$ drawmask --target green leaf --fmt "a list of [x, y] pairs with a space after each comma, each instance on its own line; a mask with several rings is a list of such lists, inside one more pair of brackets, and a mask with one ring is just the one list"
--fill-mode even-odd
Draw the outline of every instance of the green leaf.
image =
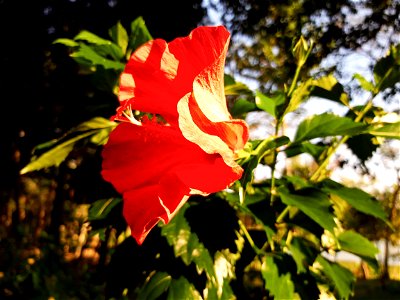
[[379, 251], [373, 243], [363, 236], [353, 231], [349, 230], [350, 231], [345, 231], [338, 235], [338, 239], [341, 249], [341, 250], [349, 252], [358, 255], [371, 258], [375, 258]]
[[262, 276], [265, 281], [265, 287], [271, 294], [275, 300], [280, 300], [295, 299], [295, 293], [294, 284], [291, 278], [290, 273], [280, 274], [279, 270], [275, 262], [273, 257], [269, 256], [266, 256], [261, 268], [261, 272]]
[[304, 120], [300, 124], [297, 129], [294, 140], [297, 143], [306, 140], [308, 140], [319, 137], [352, 135], [361, 134], [367, 127], [367, 125], [360, 123], [355, 122], [349, 118], [345, 117], [341, 117], [330, 113], [324, 113], [324, 114], [312, 116]]
[[172, 280], [168, 291], [168, 295], [167, 299], [170, 300], [184, 299], [191, 300], [202, 300], [202, 298], [200, 294], [190, 282], [184, 277], [181, 277], [176, 280]]
[[[31, 161], [20, 172], [20, 174], [25, 174], [34, 171], [49, 167], [58, 166], [65, 160], [74, 147], [77, 142], [89, 137], [93, 138], [95, 143], [96, 142], [100, 144], [106, 142], [107, 136], [114, 128], [118, 124], [102, 117], [96, 117], [78, 125], [58, 140], [55, 140], [39, 145], [35, 148], [35, 152], [39, 150], [43, 151], [44, 150], [50, 148], [47, 152], [45, 152], [38, 156], [34, 156]], [[102, 141], [99, 136], [100, 132], [103, 137]]]
[[73, 149], [76, 142], [85, 138], [92, 135], [92, 132], [86, 132], [81, 134], [62, 143], [48, 151], [43, 154], [26, 165], [20, 172], [21, 175], [34, 171], [53, 166], [57, 167], [66, 159], [69, 154]]
[[314, 262], [319, 251], [311, 242], [303, 238], [294, 237], [288, 245], [289, 250], [296, 264], [297, 268], [297, 273], [307, 273], [309, 268]]
[[296, 191], [296, 193], [291, 193], [285, 186], [281, 186], [278, 190], [280, 196], [283, 203], [287, 205], [296, 207], [312, 219], [317, 223], [323, 228], [333, 233], [335, 227], [334, 216], [330, 210], [331, 206], [331, 202], [329, 201], [329, 197], [325, 194], [316, 189], [307, 188]]
[[360, 74], [357, 73], [353, 75], [353, 78], [357, 79], [363, 89], [370, 92], [375, 93], [375, 88], [374, 84], [370, 82], [364, 77]]
[[255, 101], [256, 105], [259, 109], [263, 110], [271, 115], [276, 118], [279, 117], [278, 107], [284, 104], [285, 100], [285, 95], [281, 92], [279, 92], [270, 97], [269, 97], [258, 91], [257, 90]]
[[84, 30], [74, 37], [74, 41], [84, 41], [91, 45], [89, 46], [83, 43], [80, 43], [80, 47], [87, 46], [92, 49], [101, 56], [105, 57], [109, 56], [118, 61], [122, 59], [124, 56], [122, 49], [111, 41], [102, 38], [88, 31]]
[[309, 80], [300, 83], [296, 88], [293, 93], [291, 97], [288, 105], [285, 110], [284, 115], [285, 115], [290, 112], [295, 111], [300, 105], [302, 103], [307, 99], [309, 98], [311, 89], [312, 87], [313, 79], [309, 79]]
[[239, 98], [239, 99], [235, 101], [230, 111], [230, 112], [234, 117], [241, 116], [251, 111], [253, 111], [257, 108], [255, 104], [242, 98]]
[[153, 39], [146, 26], [144, 21], [142, 17], [137, 17], [131, 24], [131, 32], [129, 37], [128, 50], [133, 51], [143, 44]]
[[121, 49], [123, 53], [127, 53], [126, 52], [128, 45], [128, 36], [127, 32], [120, 22], [118, 21], [116, 25], [109, 29], [109, 34], [112, 39]]
[[329, 278], [332, 284], [337, 291], [341, 299], [349, 299], [349, 296], [352, 295], [353, 287], [354, 281], [355, 283], [355, 278], [352, 272], [336, 263], [332, 263], [320, 255], [319, 255], [316, 261], [320, 264], [322, 268], [322, 272]]
[[332, 180], [328, 179], [322, 182], [322, 190], [330, 194], [335, 195], [344, 200], [357, 210], [366, 214], [371, 215], [382, 220], [387, 223], [388, 222], [387, 215], [382, 206], [374, 197], [367, 193], [357, 188], [346, 187]]
[[313, 86], [310, 95], [311, 96], [317, 97], [329, 100], [346, 105], [348, 105], [348, 95], [344, 92], [344, 88], [337, 80], [332, 74], [313, 80], [312, 84]]
[[373, 71], [374, 73], [375, 84], [379, 91], [383, 91], [387, 88], [393, 88], [396, 83], [400, 81], [400, 44], [391, 47], [387, 55], [379, 60], [376, 64]]
[[188, 208], [188, 204], [185, 204], [168, 224], [162, 226], [161, 233], [167, 240], [170, 246], [172, 246], [174, 251], [175, 257], [181, 257], [182, 261], [187, 265], [189, 265], [193, 262], [195, 263], [199, 272], [205, 270], [208, 277], [215, 277], [213, 262], [213, 260], [209, 252], [199, 240], [196, 234], [191, 232], [191, 229], [184, 215], [185, 210]]
[[285, 150], [287, 157], [293, 157], [303, 153], [307, 153], [311, 155], [316, 161], [318, 161], [321, 154], [325, 151], [327, 147], [324, 145], [313, 144], [307, 141], [303, 141], [305, 142], [293, 144], [287, 147]]
[[92, 203], [89, 209], [88, 219], [89, 221], [106, 219], [108, 215], [113, 209], [115, 207], [122, 202], [122, 198], [111, 198], [109, 199], [101, 199], [96, 201]]
[[80, 64], [88, 66], [101, 66], [107, 69], [111, 69], [119, 71], [123, 70], [125, 66], [123, 63], [114, 60], [108, 59], [101, 55], [97, 52], [91, 47], [81, 43], [79, 49], [71, 54], [71, 57]]
[[154, 272], [149, 275], [144, 284], [139, 291], [136, 300], [157, 300], [163, 293], [167, 291], [173, 281], [171, 276], [165, 272]]
[[373, 124], [368, 127], [367, 132], [373, 135], [380, 137], [388, 138], [393, 139], [400, 139], [400, 122], [395, 122], [397, 123], [383, 123]]
[[56, 39], [53, 43], [54, 44], [62, 44], [68, 47], [78, 47], [80, 44], [73, 40], [64, 38], [58, 38], [60, 39]]

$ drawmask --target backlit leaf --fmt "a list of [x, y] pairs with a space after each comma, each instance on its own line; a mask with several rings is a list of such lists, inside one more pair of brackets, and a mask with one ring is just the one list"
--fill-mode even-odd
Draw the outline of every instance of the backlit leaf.
[[145, 24], [145, 22], [142, 17], [138, 17], [132, 22], [130, 26], [131, 32], [129, 37], [128, 50], [132, 51], [136, 50], [139, 46], [153, 39], [147, 28]]
[[356, 255], [359, 255], [371, 258], [375, 258], [379, 251], [377, 247], [373, 243], [363, 236], [354, 231], [348, 230], [350, 231], [345, 231], [338, 235], [338, 240], [342, 250], [352, 253]]
[[157, 300], [163, 293], [167, 291], [173, 281], [171, 276], [165, 272], [155, 272], [150, 274], [146, 281], [139, 291], [138, 293], [137, 300]]
[[174, 280], [172, 280], [169, 287], [167, 300], [187, 299], [188, 300], [202, 300], [202, 298], [200, 294], [190, 282], [184, 277], [179, 277], [178, 279]]

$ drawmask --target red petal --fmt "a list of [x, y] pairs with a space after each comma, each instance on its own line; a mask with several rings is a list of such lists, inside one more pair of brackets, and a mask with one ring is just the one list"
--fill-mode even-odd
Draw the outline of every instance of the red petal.
[[229, 42], [229, 32], [222, 26], [216, 27], [199, 27], [193, 30], [188, 37], [178, 38], [168, 44], [164, 40], [157, 39], [149, 42], [142, 46], [133, 54], [121, 76], [120, 87], [120, 96], [121, 106], [117, 112], [120, 117], [124, 109], [130, 106], [134, 109], [161, 115], [170, 123], [176, 123], [177, 119], [176, 104], [183, 96], [192, 91], [195, 77], [217, 60], [225, 60], [226, 53]]
[[109, 140], [103, 151], [103, 166], [102, 175], [106, 180], [111, 182], [124, 199], [124, 215], [131, 228], [133, 235], [140, 244], [150, 230], [160, 219], [167, 223], [191, 194], [206, 194], [218, 191], [227, 187], [240, 177], [242, 172], [242, 168], [232, 168], [226, 165], [221, 156], [217, 154], [211, 155], [204, 152], [201, 148], [185, 139], [179, 130], [173, 127], [151, 123], [140, 126], [128, 123], [120, 123], [110, 135]]

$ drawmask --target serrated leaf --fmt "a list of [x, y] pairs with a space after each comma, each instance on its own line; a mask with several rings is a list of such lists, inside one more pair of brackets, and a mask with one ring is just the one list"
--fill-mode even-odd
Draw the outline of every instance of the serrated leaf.
[[327, 195], [316, 189], [309, 188], [296, 191], [296, 193], [292, 193], [285, 187], [283, 186], [277, 189], [283, 203], [287, 205], [296, 207], [312, 219], [317, 223], [323, 228], [333, 233], [335, 228], [334, 215], [330, 210], [331, 204]]
[[128, 45], [128, 35], [126, 30], [119, 21], [118, 21], [116, 25], [115, 25], [109, 29], [109, 34], [113, 41], [121, 48], [123, 54], [124, 53], [125, 53], [127, 49]]
[[122, 198], [111, 198], [109, 199], [101, 199], [96, 201], [92, 203], [89, 209], [89, 213], [88, 218], [89, 221], [98, 220], [104, 220], [113, 209], [115, 207], [122, 202]]
[[190, 282], [184, 277], [180, 277], [176, 280], [172, 280], [168, 291], [168, 295], [167, 299], [170, 300], [184, 299], [191, 300], [202, 300], [202, 298], [200, 294]]
[[341, 250], [349, 252], [358, 255], [375, 259], [375, 257], [379, 252], [378, 248], [373, 243], [363, 236], [353, 231], [349, 230], [343, 232], [338, 235], [338, 239], [341, 249]]
[[359, 211], [364, 213], [378, 218], [387, 223], [388, 222], [387, 215], [382, 206], [374, 197], [367, 193], [357, 188], [352, 188], [344, 186], [332, 180], [328, 179], [322, 182], [322, 190], [326, 192], [337, 196], [344, 200], [353, 207]]
[[261, 272], [262, 276], [265, 281], [265, 287], [271, 294], [275, 300], [280, 300], [295, 299], [295, 293], [294, 284], [291, 278], [290, 273], [281, 274], [276, 264], [275, 263], [274, 258], [270, 256], [266, 256], [261, 268]]
[[352, 272], [336, 263], [332, 263], [320, 255], [315, 261], [320, 264], [322, 268], [322, 272], [330, 279], [333, 285], [337, 291], [341, 299], [348, 299], [351, 294], [352, 296], [353, 287], [354, 281], [355, 283], [355, 278]]
[[139, 46], [153, 39], [146, 26], [144, 21], [142, 17], [137, 17], [131, 24], [131, 32], [129, 37], [128, 48], [128, 49], [132, 51], [136, 50]]
[[139, 291], [136, 300], [157, 300], [163, 293], [167, 291], [173, 281], [171, 275], [165, 272], [155, 272], [150, 274], [145, 283]]
[[311, 89], [312, 87], [313, 79], [308, 79], [308, 80], [299, 84], [294, 91], [286, 108], [284, 114], [285, 115], [290, 112], [295, 111], [300, 105], [304, 101], [309, 98]]
[[345, 117], [341, 117], [330, 113], [323, 113], [325, 114], [310, 116], [312, 117], [307, 118], [301, 122], [297, 129], [294, 140], [296, 143], [307, 140], [310, 140], [314, 138], [332, 136], [342, 136], [346, 135], [350, 136], [363, 133], [363, 132], [367, 127], [367, 125], [360, 123], [355, 122], [349, 118]]

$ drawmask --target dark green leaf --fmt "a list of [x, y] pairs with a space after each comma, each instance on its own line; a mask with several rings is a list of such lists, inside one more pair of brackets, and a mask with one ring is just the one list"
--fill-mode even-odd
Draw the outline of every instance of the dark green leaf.
[[334, 216], [330, 210], [331, 204], [327, 195], [315, 189], [306, 189], [300, 190], [295, 193], [291, 193], [286, 187], [282, 186], [278, 190], [280, 196], [282, 200], [282, 202], [288, 205], [296, 207], [312, 219], [317, 223], [323, 228], [333, 233], [335, 227]]
[[305, 142], [293, 144], [287, 147], [285, 150], [287, 157], [292, 157], [303, 153], [307, 153], [311, 155], [315, 160], [316, 161], [318, 161], [321, 154], [325, 151], [327, 147], [324, 145], [313, 144], [307, 141], [303, 141]]
[[233, 117], [241, 116], [246, 113], [256, 110], [256, 105], [253, 103], [242, 98], [239, 98], [233, 105], [233, 106], [230, 111]]
[[373, 153], [375, 152], [378, 147], [378, 145], [372, 141], [373, 136], [369, 134], [361, 134], [349, 138], [346, 142], [347, 145], [351, 150], [360, 160], [363, 163], [372, 157]]
[[155, 272], [150, 274], [146, 281], [139, 291], [137, 296], [137, 300], [157, 300], [163, 293], [167, 291], [173, 281], [171, 276], [165, 272]]
[[353, 285], [355, 281], [355, 278], [352, 272], [336, 263], [332, 263], [320, 255], [319, 255], [316, 261], [321, 265], [323, 273], [331, 280], [332, 284], [337, 291], [341, 299], [348, 299], [352, 293], [353, 289]]
[[288, 245], [289, 250], [296, 264], [298, 273], [307, 273], [308, 269], [313, 263], [317, 255], [317, 251], [311, 243], [306, 240], [302, 238], [294, 237]]
[[361, 134], [368, 126], [361, 123], [355, 122], [349, 118], [337, 116], [333, 114], [329, 113], [323, 113], [325, 114], [311, 116], [299, 124], [294, 140], [297, 143], [306, 140], [308, 140], [319, 137], [352, 135]]
[[400, 81], [400, 44], [391, 47], [388, 54], [384, 57], [379, 60], [376, 64], [373, 71], [374, 73], [375, 84], [379, 91], [383, 91], [387, 88], [393, 88], [396, 83]]
[[213, 260], [209, 252], [199, 240], [196, 234], [191, 232], [191, 229], [184, 215], [185, 211], [189, 205], [185, 204], [179, 211], [170, 222], [162, 227], [161, 234], [166, 238], [168, 242], [173, 248], [175, 257], [180, 257], [186, 265], [188, 265], [193, 262], [197, 265], [199, 272], [205, 270], [208, 277], [215, 277], [213, 262]]
[[261, 272], [262, 276], [265, 281], [265, 287], [271, 294], [275, 300], [280, 300], [295, 299], [295, 292], [294, 285], [290, 273], [280, 274], [280, 273], [276, 264], [273, 257], [269, 256], [266, 256], [261, 268]]
[[98, 220], [102, 220], [106, 218], [107, 218], [108, 214], [113, 210], [113, 208], [122, 202], [122, 198], [112, 198], [108, 199], [104, 199], [98, 200], [91, 204], [89, 211], [88, 219], [89, 221]]
[[387, 215], [382, 206], [374, 197], [367, 193], [357, 188], [352, 188], [346, 187], [332, 180], [329, 179], [322, 182], [322, 189], [326, 192], [337, 196], [344, 200], [357, 210], [366, 214], [371, 215], [380, 219], [388, 223]]
[[311, 91], [310, 96], [318, 97], [329, 100], [346, 105], [348, 105], [348, 97], [344, 90], [343, 86], [341, 85], [333, 75], [328, 75], [315, 80], [314, 79], [312, 83], [313, 87]]

